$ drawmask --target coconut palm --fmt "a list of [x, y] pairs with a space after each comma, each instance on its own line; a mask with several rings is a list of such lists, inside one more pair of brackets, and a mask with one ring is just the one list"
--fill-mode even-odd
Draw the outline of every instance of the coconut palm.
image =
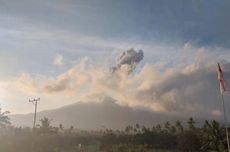
[[202, 145], [201, 149], [205, 149], [206, 151], [212, 149], [210, 150], [215, 150], [224, 151], [225, 147], [224, 146], [226, 141], [224, 140], [225, 138], [224, 130], [223, 126], [218, 123], [218, 122], [214, 120], [210, 123], [206, 120], [203, 126], [202, 132], [202, 136], [203, 146]]
[[10, 120], [8, 116], [6, 115], [10, 113], [11, 112], [7, 111], [2, 112], [2, 108], [0, 106], [0, 127], [3, 127], [10, 124]]
[[44, 118], [40, 120], [41, 124], [40, 126], [39, 124], [39, 129], [41, 134], [56, 134], [57, 132], [57, 128], [52, 126], [51, 127], [51, 122], [52, 120], [45, 117]]
[[182, 124], [178, 119], [175, 123], [175, 125], [177, 129], [179, 132], [183, 132], [184, 130], [184, 128]]
[[195, 130], [195, 122], [193, 118], [192, 117], [188, 119], [190, 120], [187, 122], [188, 124], [189, 129], [191, 130]]

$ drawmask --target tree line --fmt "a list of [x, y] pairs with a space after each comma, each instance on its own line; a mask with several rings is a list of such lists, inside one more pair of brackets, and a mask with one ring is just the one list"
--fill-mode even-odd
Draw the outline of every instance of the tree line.
[[26, 127], [16, 127], [11, 124], [8, 116], [9, 112], [4, 110], [4, 113], [0, 107], [0, 151], [3, 152], [79, 152], [85, 152], [89, 151], [96, 152], [138, 152], [209, 152], [223, 152], [227, 151], [227, 145], [224, 126], [218, 122], [214, 120], [211, 121], [205, 120], [202, 125], [198, 125], [193, 118], [189, 118], [185, 125], [180, 121], [170, 122], [168, 121], [162, 124], [158, 124], [151, 127], [147, 127], [139, 124], [131, 125], [126, 126], [123, 130], [115, 130], [107, 128], [95, 131], [89, 131], [77, 129], [72, 126], [65, 128], [63, 124], [56, 126], [52, 126], [52, 120], [47, 118], [40, 119], [40, 124], [34, 128]]

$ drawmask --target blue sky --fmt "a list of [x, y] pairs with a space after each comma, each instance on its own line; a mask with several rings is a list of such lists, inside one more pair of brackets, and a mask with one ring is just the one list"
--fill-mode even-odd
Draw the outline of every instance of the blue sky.
[[[9, 64], [7, 65], [14, 68], [7, 70], [10, 72], [20, 72], [34, 69], [41, 72], [49, 70], [47, 66], [41, 68], [39, 64], [46, 62], [48, 66], [49, 62], [57, 52], [77, 58], [80, 56], [88, 56], [99, 52], [103, 55], [107, 55], [118, 46], [109, 46], [105, 43], [131, 43], [137, 45], [146, 43], [151, 44], [155, 43], [163, 45], [182, 45], [188, 42], [196, 46], [217, 47], [229, 48], [230, 39], [229, 32], [230, 21], [229, 18], [229, 10], [230, 3], [227, 1], [219, 1], [213, 0], [209, 1], [193, 0], [188, 1], [178, 0], [174, 1], [160, 0], [145, 0], [144, 2], [137, 0], [114, 1], [108, 0], [87, 1], [79, 0], [75, 1], [71, 0], [64, 1], [58, 0], [41, 1], [29, 0], [18, 1], [14, 0], [1, 0], [0, 11], [1, 22], [0, 26], [1, 30], [0, 40], [2, 61]], [[69, 32], [76, 39], [83, 39], [86, 37], [92, 37], [101, 41], [105, 42], [96, 48], [90, 44], [75, 44], [75, 41], [66, 39], [71, 39]], [[36, 57], [37, 62], [33, 62]], [[14, 66], [19, 66], [23, 65], [17, 68]]]
[[[2, 85], [2, 92], [7, 92], [0, 99], [3, 106], [14, 113], [25, 113], [31, 111], [29, 107], [23, 102], [32, 96], [44, 96], [44, 103], [40, 110], [59, 107], [63, 105], [69, 104], [81, 99], [69, 94], [62, 100], [70, 100], [66, 102], [56, 101], [66, 90], [56, 95], [48, 95], [40, 90], [26, 91], [19, 95], [18, 102], [13, 101], [18, 94], [13, 85], [19, 85], [18, 81], [26, 78], [29, 82], [33, 81], [39, 85], [45, 83], [56, 84], [55, 80], [59, 80], [59, 76], [64, 75], [75, 66], [79, 66], [87, 59], [87, 66], [97, 69], [105, 68], [109, 71], [108, 69], [116, 64], [116, 57], [124, 51], [131, 48], [144, 50], [144, 58], [135, 71], [137, 75], [133, 74], [131, 78], [142, 76], [142, 73], [148, 65], [154, 64], [154, 68], [163, 66], [164, 68], [158, 70], [162, 72], [169, 68], [176, 73], [179, 65], [187, 63], [182, 67], [186, 70], [192, 67], [193, 63], [198, 62], [203, 67], [209, 65], [207, 60], [212, 59], [215, 61], [229, 60], [230, 34], [230, 3], [226, 0], [211, 0], [207, 1], [197, 0], [146, 0], [142, 1], [138, 0], [61, 0], [0, 0], [0, 78]], [[78, 92], [84, 92], [89, 85], [88, 83]], [[147, 77], [139, 80], [146, 80], [152, 76], [143, 74]], [[131, 104], [128, 102], [131, 106], [139, 106], [139, 103]], [[14, 97], [8, 95], [6, 94], [14, 94]], [[90, 68], [89, 71], [96, 72]], [[117, 98], [123, 96], [119, 94]], [[147, 84], [139, 87], [141, 88]]]
[[[194, 41], [201, 45], [206, 45], [208, 44], [228, 46], [229, 37], [227, 32], [229, 31], [227, 27], [229, 24], [229, 2], [212, 0], [208, 2], [207, 1], [195, 0], [186, 1], [180, 0], [173, 1], [163, 0], [146, 0], [143, 2], [136, 0], [114, 1], [108, 0], [86, 1], [70, 1], [72, 0], [62, 1], [58, 0], [40, 1], [39, 2], [34, 0], [30, 1], [26, 0], [20, 2], [11, 0], [9, 1], [2, 1], [1, 10], [1, 15], [8, 17], [14, 17], [23, 23], [20, 27], [25, 28], [25, 24], [29, 24], [26, 26], [32, 26], [62, 30], [75, 31], [87, 35], [94, 35], [106, 38], [125, 38], [136, 37], [142, 40], [156, 40], [169, 42], [173, 41], [175, 42], [180, 41], [185, 42], [190, 41]], [[5, 23], [6, 28], [13, 25]]]

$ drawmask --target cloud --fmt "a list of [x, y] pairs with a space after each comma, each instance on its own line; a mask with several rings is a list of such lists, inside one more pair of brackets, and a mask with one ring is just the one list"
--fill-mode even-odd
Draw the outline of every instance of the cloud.
[[[142, 108], [156, 112], [173, 115], [196, 116], [207, 118], [214, 117], [220, 117], [219, 95], [218, 84], [216, 73], [216, 65], [217, 61], [206, 48], [198, 48], [196, 52], [193, 55], [187, 54], [187, 58], [190, 62], [181, 62], [181, 59], [171, 65], [165, 61], [143, 65], [138, 71], [128, 74], [127, 71], [117, 70], [113, 74], [103, 66], [91, 65], [88, 62], [89, 58], [83, 58], [78, 64], [56, 77], [49, 77], [39, 76], [23, 75], [17, 80], [17, 84], [23, 89], [33, 92], [39, 92], [48, 95], [73, 95], [76, 101], [89, 102], [103, 102], [104, 100], [109, 98], [114, 100], [119, 106], [126, 106], [134, 108]], [[131, 49], [131, 51], [126, 51], [120, 56], [117, 59], [116, 67], [119, 68], [126, 64], [130, 65], [134, 64], [136, 66], [138, 62], [142, 59], [143, 55], [142, 51], [137, 52]], [[227, 71], [226, 76], [230, 76], [229, 68], [228, 70], [225, 62], [224, 64], [224, 71]], [[186, 44], [186, 45], [181, 49], [196, 49]]]
[[[122, 5], [110, 5], [112, 4], [107, 2], [97, 3], [91, 3], [87, 1], [65, 1], [65, 2], [58, 0], [54, 3], [52, 0], [44, 1], [46, 3], [39, 3], [35, 1], [27, 0], [20, 2], [16, 0], [1, 0], [2, 5], [0, 5], [1, 16], [13, 17], [20, 20], [16, 24], [12, 24], [12, 19], [8, 22], [2, 24], [10, 27], [16, 25], [18, 26], [20, 21], [24, 23], [29, 23], [29, 27], [34, 26], [39, 26], [51, 29], [55, 28], [59, 31], [67, 29], [71, 32], [78, 31], [84, 34], [89, 33], [96, 35], [123, 37], [126, 35], [129, 37], [141, 37], [141, 39], [150, 39], [155, 38], [160, 41], [173, 42], [183, 41], [182, 42], [192, 41], [200, 45], [230, 47], [229, 29], [228, 28], [230, 24], [228, 14], [230, 13], [229, 2], [225, 1], [221, 1], [211, 0], [211, 3], [199, 0], [189, 0], [182, 3], [181, 0], [171, 1], [149, 1], [144, 4], [138, 0], [130, 1]], [[125, 21], [129, 18], [129, 22]], [[101, 12], [96, 11], [101, 9]], [[122, 1], [118, 1], [120, 4]], [[174, 5], [178, 3], [180, 5]]]
[[61, 66], [64, 64], [63, 61], [63, 56], [60, 54], [56, 54], [56, 55], [53, 62], [54, 65]]
[[87, 58], [82, 58], [80, 62], [80, 63], [68, 70], [64, 73], [59, 75], [56, 77], [48, 77], [37, 75], [36, 76], [32, 76], [28, 74], [22, 74], [20, 78], [17, 80], [17, 84], [23, 88], [24, 89], [32, 91], [30, 92], [35, 92], [40, 91], [48, 94], [64, 92], [66, 93], [69, 91], [76, 91], [81, 88], [81, 86], [85, 85], [89, 77], [87, 71], [84, 70], [86, 70], [86, 66]]
[[118, 70], [125, 70], [128, 74], [132, 72], [136, 67], [139, 62], [143, 59], [144, 55], [143, 51], [141, 50], [140, 49], [137, 53], [134, 49], [131, 48], [131, 49], [125, 51], [117, 58], [117, 62], [115, 67], [112, 67], [112, 72], [114, 72]]

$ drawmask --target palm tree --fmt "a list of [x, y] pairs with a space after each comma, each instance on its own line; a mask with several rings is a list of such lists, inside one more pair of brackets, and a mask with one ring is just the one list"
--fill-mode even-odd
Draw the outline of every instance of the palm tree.
[[44, 118], [40, 120], [41, 124], [40, 126], [39, 124], [39, 129], [41, 134], [53, 134], [57, 133], [57, 130], [55, 129], [56, 128], [51, 126], [51, 121], [53, 121], [45, 117]]
[[192, 117], [188, 119], [190, 120], [187, 122], [190, 130], [194, 130], [195, 128], [195, 122], [193, 118]]
[[10, 122], [10, 118], [6, 115], [10, 113], [11, 112], [7, 111], [2, 112], [2, 108], [0, 106], [0, 127], [4, 127], [5, 126], [11, 124]]
[[59, 124], [59, 128], [62, 132], [64, 129], [64, 128], [62, 124]]
[[128, 125], [127, 127], [126, 125], [125, 131], [128, 135], [129, 134], [132, 132], [133, 128], [132, 126]]
[[203, 146], [200, 148], [206, 150], [214, 150], [225, 151], [222, 149], [226, 148], [224, 146], [226, 141], [224, 140], [225, 138], [224, 134], [224, 130], [223, 126], [221, 126], [218, 122], [214, 120], [210, 123], [206, 120], [202, 128], [202, 136]]
[[167, 121], [164, 125], [165, 131], [169, 133], [170, 131], [171, 125], [169, 121]]
[[140, 132], [140, 125], [137, 123], [135, 126], [136, 129], [139, 134]]
[[160, 124], [157, 124], [156, 126], [156, 130], [157, 132], [161, 132], [162, 130], [162, 128]]
[[183, 132], [184, 130], [184, 128], [182, 124], [178, 119], [175, 124], [176, 127], [178, 131]]

